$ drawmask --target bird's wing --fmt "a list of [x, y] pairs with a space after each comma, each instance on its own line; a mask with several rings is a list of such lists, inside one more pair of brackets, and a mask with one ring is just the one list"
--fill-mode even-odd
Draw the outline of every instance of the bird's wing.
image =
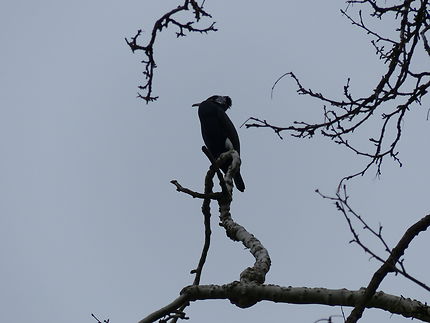
[[232, 122], [228, 116], [222, 109], [218, 109], [218, 117], [220, 121], [220, 124], [224, 129], [228, 137], [233, 145], [234, 149], [240, 154], [240, 146], [239, 137], [237, 132]]

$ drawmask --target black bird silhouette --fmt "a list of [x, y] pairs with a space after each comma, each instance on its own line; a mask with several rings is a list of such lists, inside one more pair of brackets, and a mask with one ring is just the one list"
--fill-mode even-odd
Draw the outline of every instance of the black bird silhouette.
[[[226, 110], [232, 106], [232, 99], [228, 96], [224, 96], [214, 95], [200, 103], [193, 104], [193, 106], [198, 106], [198, 113], [201, 125], [201, 130], [203, 139], [206, 146], [215, 159], [216, 159], [223, 153], [232, 149], [236, 150], [240, 155], [240, 144], [237, 132], [233, 124], [227, 115]], [[242, 192], [245, 190], [245, 185], [238, 169], [234, 177], [234, 182], [238, 190]], [[221, 168], [225, 173], [228, 168], [229, 164], [224, 164]]]

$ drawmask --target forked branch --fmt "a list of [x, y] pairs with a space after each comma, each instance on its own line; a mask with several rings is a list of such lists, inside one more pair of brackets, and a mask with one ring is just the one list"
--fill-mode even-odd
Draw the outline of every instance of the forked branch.
[[[428, 92], [430, 88], [430, 50], [427, 39], [430, 23], [430, 7], [429, 0], [403, 0], [400, 5], [390, 6], [377, 5], [379, 1], [369, 0], [347, 1], [348, 4], [369, 5], [372, 12], [370, 16], [379, 19], [390, 19], [394, 15], [396, 37], [389, 38], [371, 28], [360, 10], [356, 19], [345, 10], [340, 11], [353, 25], [361, 29], [372, 38], [371, 43], [382, 63], [386, 66], [386, 70], [369, 92], [363, 96], [352, 94], [350, 78], [346, 83], [341, 92], [341, 98], [335, 98], [306, 87], [293, 72], [286, 73], [276, 80], [272, 88], [272, 94], [275, 87], [281, 79], [287, 76], [293, 79], [296, 84], [298, 94], [314, 98], [322, 103], [322, 121], [314, 123], [303, 121], [297, 121], [287, 126], [280, 126], [259, 118], [252, 117], [245, 127], [262, 127], [271, 129], [281, 138], [281, 133], [285, 132], [300, 138], [310, 138], [316, 134], [320, 134], [347, 148], [354, 153], [367, 159], [366, 165], [359, 171], [343, 178], [341, 182], [365, 174], [372, 166], [376, 166], [377, 175], [381, 174], [381, 165], [386, 156], [390, 157], [401, 166], [397, 148], [401, 138], [406, 115], [414, 107], [421, 104], [422, 99]], [[375, 133], [368, 138], [368, 146], [361, 147], [363, 142], [357, 134], [358, 130], [373, 120], [379, 124]], [[422, 70], [415, 71], [416, 67], [422, 67]]]
[[[154, 56], [154, 47], [158, 35], [163, 29], [167, 29], [169, 25], [173, 25], [177, 28], [176, 37], [185, 37], [187, 32], [207, 33], [211, 31], [216, 31], [215, 22], [213, 22], [208, 26], [202, 28], [195, 25], [204, 17], [213, 18], [210, 14], [203, 9], [203, 3], [199, 4], [196, 0], [185, 0], [183, 4], [165, 14], [155, 22], [150, 35], [150, 38], [146, 45], [142, 45], [138, 41], [143, 32], [140, 28], [134, 36], [129, 39], [125, 38], [126, 41], [133, 53], [137, 51], [143, 51], [145, 58], [141, 61], [145, 66], [143, 73], [145, 78], [145, 84], [141, 85], [137, 88], [144, 92], [138, 92], [138, 97], [146, 101], [146, 103], [157, 100], [158, 96], [153, 96], [153, 87], [154, 71], [157, 66]], [[176, 18], [181, 13], [191, 10], [193, 13], [193, 18], [187, 22], [183, 22]]]
[[[375, 294], [377, 289], [389, 272], [401, 272], [396, 268], [396, 264], [399, 263], [401, 258], [412, 241], [420, 232], [426, 231], [430, 224], [430, 215], [428, 215], [409, 227], [408, 229], [398, 243], [393, 249], [387, 259], [375, 273], [365, 290], [363, 296], [355, 306], [349, 317], [347, 318], [346, 323], [355, 323], [360, 319], [365, 309], [367, 304]], [[430, 289], [426, 288], [429, 292]]]
[[[365, 220], [362, 216], [355, 212], [349, 204], [345, 186], [343, 186], [343, 191], [337, 193], [335, 197], [326, 196], [317, 191], [322, 197], [334, 201], [337, 209], [342, 213], [346, 220], [353, 237], [351, 241], [360, 246], [365, 252], [370, 254], [374, 258], [382, 262], [381, 266], [374, 274], [368, 285], [364, 290], [363, 296], [355, 306], [353, 310], [347, 319], [345, 323], [355, 323], [360, 319], [368, 303], [376, 293], [377, 289], [385, 278], [390, 273], [398, 273], [430, 292], [430, 287], [424, 283], [407, 273], [403, 263], [402, 257], [412, 241], [420, 233], [427, 230], [430, 225], [430, 215], [427, 215], [408, 228], [396, 246], [391, 249], [382, 236], [382, 225], [377, 229], [372, 228]], [[353, 223], [354, 218], [358, 222], [362, 229], [369, 232], [381, 242], [385, 250], [390, 255], [385, 260], [383, 256], [378, 255], [363, 242]]]
[[[205, 146], [202, 149], [212, 163], [205, 178], [205, 193], [196, 192], [184, 187], [175, 180], [170, 181], [178, 190], [195, 198], [200, 198], [204, 199], [202, 207], [202, 211], [204, 215], [205, 231], [205, 241], [200, 259], [197, 268], [190, 273], [196, 274], [193, 286], [199, 285], [202, 272], [209, 248], [211, 231], [210, 226], [210, 204], [211, 200], [217, 200], [219, 206], [221, 225], [226, 231], [227, 236], [234, 241], [241, 241], [246, 248], [250, 249], [251, 254], [256, 258], [254, 265], [245, 269], [240, 275], [240, 279], [241, 283], [261, 284], [265, 282], [265, 277], [270, 268], [270, 258], [268, 252], [257, 238], [251, 234], [242, 226], [234, 222], [230, 213], [230, 205], [232, 201], [233, 183], [233, 179], [241, 164], [239, 155], [235, 150], [231, 150], [222, 154], [216, 161]], [[189, 302], [181, 298], [172, 304], [156, 312], [159, 313], [164, 313], [159, 321], [165, 322], [170, 321], [173, 323], [180, 319], [186, 318], [184, 311]], [[255, 299], [246, 295], [241, 295], [243, 296], [234, 300], [236, 305], [242, 307], [249, 307], [256, 303]], [[213, 192], [213, 178], [216, 173], [220, 181], [221, 192]], [[220, 167], [225, 163], [230, 163], [225, 176], [221, 176]], [[158, 313], [149, 317], [158, 317]], [[152, 322], [150, 318], [148, 322]]]

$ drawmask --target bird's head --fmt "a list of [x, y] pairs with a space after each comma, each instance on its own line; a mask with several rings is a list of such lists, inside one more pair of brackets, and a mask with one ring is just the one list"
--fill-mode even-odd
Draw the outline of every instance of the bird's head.
[[[228, 96], [223, 96], [215, 95], [210, 97], [204, 101], [209, 101], [217, 104], [221, 106], [224, 111], [225, 111], [231, 107], [232, 103], [232, 101], [230, 97]], [[198, 106], [203, 102], [198, 103], [191, 105], [194, 106]]]

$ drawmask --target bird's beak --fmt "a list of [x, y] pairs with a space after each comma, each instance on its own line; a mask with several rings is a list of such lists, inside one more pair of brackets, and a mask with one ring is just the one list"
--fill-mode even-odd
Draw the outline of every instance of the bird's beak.
[[196, 103], [192, 105], [192, 107], [196, 107], [197, 105], [197, 108], [200, 104], [201, 103]]

